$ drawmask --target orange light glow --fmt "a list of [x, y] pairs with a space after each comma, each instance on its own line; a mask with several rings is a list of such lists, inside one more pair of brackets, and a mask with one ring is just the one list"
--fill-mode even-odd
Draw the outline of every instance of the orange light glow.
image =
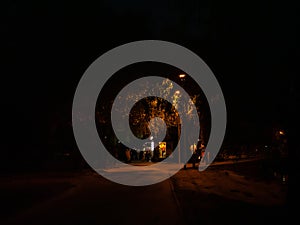
[[185, 74], [181, 74], [180, 73], [179, 78], [185, 78], [186, 75]]

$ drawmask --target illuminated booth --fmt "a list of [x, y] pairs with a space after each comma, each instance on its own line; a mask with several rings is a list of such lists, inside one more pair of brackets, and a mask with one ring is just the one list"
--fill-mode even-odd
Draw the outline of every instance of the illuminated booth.
[[159, 158], [162, 159], [163, 159], [167, 157], [166, 146], [166, 142], [159, 142]]

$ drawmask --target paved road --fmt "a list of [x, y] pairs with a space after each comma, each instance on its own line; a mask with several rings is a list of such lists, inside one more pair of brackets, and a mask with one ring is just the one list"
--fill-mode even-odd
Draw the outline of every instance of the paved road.
[[91, 225], [96, 224], [107, 225], [105, 224], [113, 225], [117, 224], [124, 225], [128, 224], [133, 225], [137, 224], [142, 225], [158, 225], [162, 224], [183, 225], [181, 213], [176, 201], [170, 180], [165, 181], [154, 185], [141, 187], [132, 187], [116, 184], [109, 181], [92, 172], [89, 172], [72, 179], [74, 187], [58, 196], [35, 206], [21, 213], [2, 224], [28, 224], [32, 225], [36, 224], [51, 225]]
[[[112, 183], [94, 172], [90, 171], [75, 173], [56, 173], [51, 175], [23, 176], [14, 178], [0, 179], [0, 192], [1, 206], [9, 212], [7, 205], [9, 203], [14, 212], [9, 215], [2, 210], [0, 214], [0, 225], [10, 224], [31, 225], [37, 224], [50, 225], [79, 225], [83, 224], [120, 225], [152, 225], [169, 224], [173, 225], [220, 224], [260, 224], [262, 216], [267, 224], [286, 224], [287, 211], [285, 205], [287, 189], [287, 184], [281, 184], [278, 179], [267, 180], [258, 177], [260, 168], [255, 161], [246, 160], [233, 166], [232, 162], [217, 163], [201, 173], [189, 164], [186, 170], [181, 170], [169, 179], [155, 185], [140, 187], [133, 187]], [[118, 172], [121, 168], [116, 168], [112, 172], [119, 176], [123, 174]], [[158, 172], [152, 169], [154, 175]], [[10, 219], [3, 222], [4, 218]], [[14, 207], [14, 203], [19, 205]]]

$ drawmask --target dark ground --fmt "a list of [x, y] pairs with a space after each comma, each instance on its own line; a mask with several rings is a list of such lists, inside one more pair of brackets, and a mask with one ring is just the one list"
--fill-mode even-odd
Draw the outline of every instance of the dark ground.
[[70, 172], [30, 174], [1, 177], [1, 224], [61, 224], [65, 225], [74, 224], [99, 224], [165, 224], [171, 222], [178, 225], [211, 224], [288, 224], [288, 212], [286, 195], [288, 190], [288, 182], [282, 183], [280, 179], [272, 177], [267, 179], [263, 176], [258, 177], [260, 169], [256, 162], [209, 166], [207, 170], [200, 172], [188, 165], [186, 170], [182, 169], [168, 180], [151, 186], [141, 187], [131, 187], [115, 184], [104, 179], [94, 172], [89, 170], [74, 173]]
[[192, 169], [183, 170], [172, 177], [175, 187], [175, 191], [182, 209], [187, 224], [247, 224], [289, 224], [287, 195], [288, 189], [288, 184], [282, 182], [281, 176], [275, 177], [266, 177], [266, 173], [262, 171], [261, 162], [255, 162], [246, 163], [223, 165], [211, 167], [200, 173]]

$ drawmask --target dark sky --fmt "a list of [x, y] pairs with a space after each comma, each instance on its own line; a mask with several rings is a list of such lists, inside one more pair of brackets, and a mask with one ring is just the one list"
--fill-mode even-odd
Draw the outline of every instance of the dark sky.
[[276, 124], [285, 128], [288, 121], [288, 108], [295, 105], [293, 94], [296, 76], [299, 72], [297, 62], [299, 58], [298, 45], [298, 11], [296, 6], [290, 3], [273, 1], [240, 1], [236, 2], [220, 1], [191, 1], [181, 0], [169, 1], [110, 0], [90, 2], [64, 1], [7, 1], [1, 1], [1, 42], [2, 86], [1, 91], [4, 128], [9, 138], [8, 144], [16, 139], [25, 142], [43, 145], [46, 139], [51, 121], [56, 117], [71, 119], [71, 106], [74, 92], [80, 78], [89, 65], [100, 55], [114, 47], [132, 41], [148, 39], [156, 39], [174, 42], [188, 48], [198, 54], [214, 72], [223, 90], [228, 110], [228, 131], [233, 137], [241, 127], [249, 127], [250, 123], [254, 131]]

